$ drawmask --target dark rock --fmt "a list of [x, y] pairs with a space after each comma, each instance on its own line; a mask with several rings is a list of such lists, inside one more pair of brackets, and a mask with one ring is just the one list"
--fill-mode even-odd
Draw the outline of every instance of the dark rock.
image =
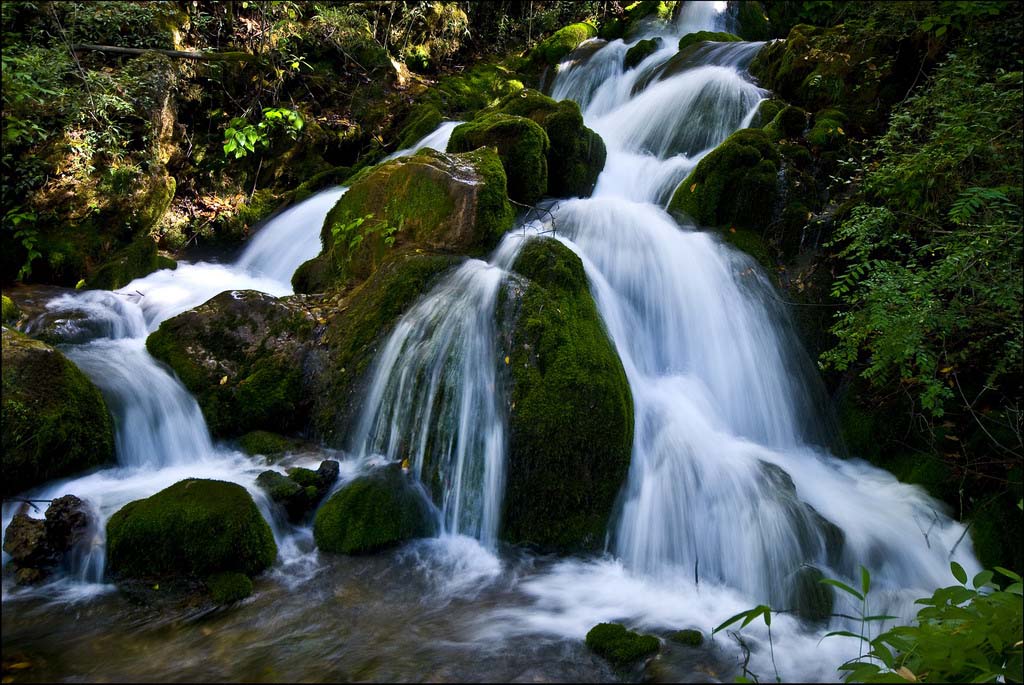
[[593, 627], [586, 636], [586, 644], [593, 651], [618, 666], [624, 666], [657, 652], [660, 648], [660, 642], [656, 637], [649, 635], [642, 635], [626, 629], [623, 625], [615, 623], [602, 623]]

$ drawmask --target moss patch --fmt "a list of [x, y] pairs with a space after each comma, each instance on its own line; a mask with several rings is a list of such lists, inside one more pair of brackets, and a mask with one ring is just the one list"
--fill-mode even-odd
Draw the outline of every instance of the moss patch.
[[697, 166], [675, 192], [669, 206], [669, 211], [682, 211], [703, 226], [727, 226], [763, 230], [770, 220], [777, 193], [780, 157], [767, 134], [760, 129], [744, 129], [733, 134], [699, 162]]
[[93, 274], [87, 281], [88, 287], [110, 290], [122, 288], [134, 279], [143, 277], [161, 268], [170, 268], [167, 260], [158, 254], [157, 245], [153, 237], [147, 234], [136, 239], [131, 244], [114, 255], [111, 260]]
[[677, 643], [692, 647], [700, 647], [704, 641], [704, 636], [700, 630], [692, 629], [685, 629], [674, 632], [669, 635], [668, 639]]
[[116, 576], [128, 578], [153, 578], [180, 575], [202, 578], [215, 574], [227, 572], [255, 575], [269, 567], [276, 559], [277, 549], [271, 530], [246, 490], [237, 484], [214, 480], [186, 479], [148, 498], [129, 503], [113, 515], [107, 523], [107, 562], [109, 571]]
[[510, 306], [499, 314], [506, 344], [511, 385], [509, 457], [501, 536], [510, 542], [563, 551], [600, 548], [613, 505], [629, 467], [633, 434], [633, 403], [623, 367], [605, 329], [589, 291], [582, 263], [569, 249], [553, 239], [535, 239], [525, 244], [512, 269], [529, 281], [515, 288]]
[[591, 650], [618, 666], [624, 666], [657, 652], [660, 648], [660, 642], [656, 637], [648, 635], [642, 635], [626, 629], [623, 625], [615, 623], [601, 623], [593, 627], [586, 636], [586, 644]]
[[679, 52], [683, 52], [689, 47], [698, 43], [707, 42], [738, 42], [742, 40], [739, 36], [726, 32], [702, 31], [698, 31], [684, 35], [679, 41], [678, 46]]
[[486, 146], [496, 148], [507, 178], [507, 190], [510, 198], [526, 204], [535, 204], [544, 196], [548, 183], [548, 171], [547, 156], [550, 144], [546, 132], [535, 122], [527, 118], [505, 114], [494, 113], [461, 125], [455, 128], [449, 141], [448, 150], [454, 152], [467, 152]]
[[431, 529], [425, 504], [412, 488], [399, 467], [393, 465], [369, 476], [362, 477], [348, 484], [328, 499], [316, 514], [314, 525], [314, 539], [319, 550], [327, 552], [354, 554], [373, 552], [407, 540], [430, 535]]
[[114, 461], [114, 443], [112, 422], [102, 395], [87, 377], [59, 351], [43, 343], [29, 338], [5, 326], [2, 332], [2, 434], [3, 495], [12, 495], [53, 479], [67, 476]]
[[239, 448], [251, 455], [262, 455], [271, 459], [276, 458], [295, 448], [296, 441], [276, 433], [260, 430], [255, 430], [242, 435], [238, 440]]
[[659, 37], [643, 40], [638, 42], [628, 50], [624, 58], [623, 67], [627, 71], [635, 67], [660, 48], [663, 40]]
[[399, 134], [398, 150], [411, 147], [416, 142], [435, 130], [443, 122], [443, 116], [436, 106], [429, 104], [421, 104], [414, 108], [408, 116], [406, 122]]
[[17, 305], [8, 296], [4, 295], [2, 297], [2, 323], [7, 324], [14, 323], [20, 316], [21, 312]]
[[242, 573], [220, 573], [207, 578], [206, 584], [215, 603], [223, 605], [230, 604], [240, 601], [250, 596], [254, 590], [252, 581], [248, 576]]
[[530, 59], [535, 65], [550, 66], [556, 65], [580, 44], [586, 40], [597, 36], [597, 30], [595, 26], [587, 22], [581, 22], [563, 27], [537, 45], [530, 53]]

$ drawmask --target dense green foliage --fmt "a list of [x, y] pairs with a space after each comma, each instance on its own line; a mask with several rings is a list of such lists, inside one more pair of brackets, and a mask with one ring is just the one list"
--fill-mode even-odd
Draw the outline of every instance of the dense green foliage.
[[501, 314], [508, 350], [506, 360], [511, 377], [508, 470], [501, 537], [507, 541], [563, 551], [598, 548], [603, 544], [614, 501], [629, 468], [633, 434], [633, 403], [624, 370], [593, 302], [581, 260], [561, 243], [551, 239], [535, 239], [524, 245], [512, 268], [527, 280], [510, 295], [508, 310]]
[[42, 342], [31, 339], [5, 325], [2, 332], [2, 399], [3, 495], [8, 496], [57, 478], [64, 477], [114, 461], [113, 427], [104, 399], [94, 384], [61, 352]]
[[318, 549], [327, 552], [354, 554], [372, 552], [411, 539], [429, 535], [432, 528], [429, 511], [425, 502], [413, 488], [397, 464], [373, 474], [356, 479], [331, 496], [315, 515], [314, 536]]
[[118, 577], [147, 579], [181, 575], [199, 578], [226, 572], [255, 575], [270, 567], [278, 554], [271, 530], [246, 490], [237, 484], [211, 480], [187, 479], [173, 485], [148, 498], [131, 502], [115, 513], [107, 523], [107, 563], [109, 571]]

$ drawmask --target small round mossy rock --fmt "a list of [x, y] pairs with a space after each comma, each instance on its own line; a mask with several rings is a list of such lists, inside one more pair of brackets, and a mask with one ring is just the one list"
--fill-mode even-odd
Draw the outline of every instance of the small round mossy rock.
[[692, 629], [685, 629], [674, 632], [669, 636], [669, 640], [681, 644], [692, 647], [700, 647], [704, 641], [704, 636], [700, 630]]
[[242, 600], [250, 596], [254, 589], [252, 580], [244, 573], [231, 572], [212, 575], [205, 581], [214, 602], [221, 605], [231, 604]]
[[64, 477], [112, 462], [114, 458], [114, 441], [113, 426], [105, 401], [97, 388], [80, 369], [56, 349], [5, 326], [2, 331], [2, 443], [3, 496], [9, 496], [54, 479]]
[[824, 577], [823, 573], [817, 568], [810, 566], [804, 566], [797, 571], [794, 581], [792, 606], [796, 615], [808, 621], [819, 622], [828, 620], [832, 614], [834, 602], [834, 593], [831, 587], [820, 582]]
[[595, 26], [587, 22], [581, 22], [563, 27], [537, 45], [530, 54], [531, 61], [538, 66], [551, 66], [556, 65], [584, 41], [597, 36], [597, 30]]
[[767, 133], [760, 129], [743, 129], [733, 134], [700, 161], [697, 166], [676, 190], [669, 205], [669, 212], [683, 212], [702, 226], [733, 226], [758, 230], [763, 230], [770, 221], [778, 191], [779, 154]]
[[660, 642], [656, 637], [648, 635], [642, 635], [626, 629], [623, 625], [615, 623], [603, 623], [595, 625], [586, 635], [586, 645], [597, 654], [618, 666], [626, 666], [642, 658], [656, 653], [660, 648]]
[[483, 147], [492, 147], [496, 149], [505, 171], [509, 198], [527, 204], [535, 204], [543, 197], [548, 185], [548, 171], [547, 156], [550, 145], [548, 136], [540, 125], [524, 117], [495, 113], [460, 125], [453, 130], [448, 146], [450, 152], [468, 152]]
[[314, 522], [314, 539], [320, 551], [347, 554], [371, 553], [413, 539], [430, 535], [432, 531], [427, 504], [413, 488], [397, 464], [379, 470], [375, 473], [356, 479], [331, 496], [317, 512]]
[[523, 279], [511, 286], [498, 315], [510, 381], [508, 463], [501, 536], [505, 541], [561, 552], [601, 549], [615, 500], [629, 469], [634, 425], [632, 398], [625, 371], [597, 310], [580, 258], [556, 239], [540, 238], [526, 242], [512, 268]]
[[547, 195], [554, 197], [586, 197], [590, 196], [605, 165], [607, 154], [606, 146], [598, 134], [586, 127], [578, 104], [570, 100], [556, 101], [535, 90], [525, 89], [502, 99], [493, 110], [502, 113], [529, 118], [541, 126], [547, 135], [550, 144], [547, 154], [548, 169], [547, 182]]
[[277, 547], [270, 528], [247, 491], [241, 485], [217, 480], [188, 479], [179, 482], [147, 498], [129, 503], [113, 515], [107, 523], [107, 568], [115, 577], [138, 579], [183, 576], [203, 578], [220, 573], [239, 573], [251, 576], [260, 573], [272, 565], [277, 555]]
[[661, 47], [663, 40], [659, 37], [643, 40], [638, 42], [628, 50], [624, 58], [623, 66], [626, 71], [631, 70], [642, 62]]

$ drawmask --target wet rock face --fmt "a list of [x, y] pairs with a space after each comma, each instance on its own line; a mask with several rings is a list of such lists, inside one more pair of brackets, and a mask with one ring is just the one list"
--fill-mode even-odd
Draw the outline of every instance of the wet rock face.
[[52, 501], [45, 513], [45, 519], [33, 519], [23, 512], [15, 515], [4, 536], [3, 550], [11, 555], [19, 584], [33, 584], [45, 579], [72, 554], [87, 547], [94, 536], [95, 520], [86, 504], [80, 499], [72, 495], [66, 495]]

